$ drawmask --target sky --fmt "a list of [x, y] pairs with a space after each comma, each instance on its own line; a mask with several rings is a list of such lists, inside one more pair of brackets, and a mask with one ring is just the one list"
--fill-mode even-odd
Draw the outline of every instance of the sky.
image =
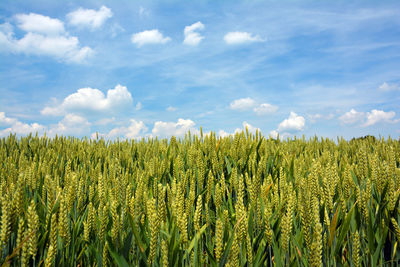
[[400, 1], [97, 1], [1, 0], [0, 6], [0, 137], [7, 137], [11, 132], [23, 137], [31, 132], [49, 136], [103, 137], [108, 139], [183, 136], [188, 132], [199, 133], [200, 126], [206, 134], [212, 131], [221, 136], [227, 136], [245, 128], [252, 132], [260, 130], [264, 136], [287, 138], [300, 137], [352, 138], [367, 135], [400, 138]]

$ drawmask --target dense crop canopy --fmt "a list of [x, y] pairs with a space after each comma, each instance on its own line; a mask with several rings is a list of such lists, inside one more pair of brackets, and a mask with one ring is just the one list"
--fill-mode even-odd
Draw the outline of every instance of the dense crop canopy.
[[374, 266], [400, 263], [400, 225], [399, 197], [400, 193], [400, 141], [369, 138], [351, 140], [299, 139], [281, 141], [243, 132], [224, 138], [217, 138], [214, 133], [204, 136], [193, 136], [189, 133], [183, 138], [116, 141], [94, 140], [59, 137], [53, 138], [27, 136], [18, 139], [14, 134], [0, 140], [0, 193], [1, 199], [0, 262], [14, 266], [42, 265], [49, 266], [225, 266], [322, 266]]

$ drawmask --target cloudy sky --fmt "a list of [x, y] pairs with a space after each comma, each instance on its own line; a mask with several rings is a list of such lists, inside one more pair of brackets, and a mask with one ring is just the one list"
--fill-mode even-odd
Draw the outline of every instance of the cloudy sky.
[[59, 134], [81, 137], [99, 135], [108, 138], [127, 138], [181, 136], [189, 130], [196, 133], [201, 125], [204, 132], [214, 131], [223, 137], [247, 126], [250, 131], [261, 130], [264, 135], [291, 137], [295, 136], [354, 137], [370, 134], [378, 136], [400, 138], [400, 3], [396, 1], [160, 1], [30, 1], [1, 0], [0, 6], [0, 136], [7, 136], [11, 132], [23, 135], [33, 131], [52, 136]]

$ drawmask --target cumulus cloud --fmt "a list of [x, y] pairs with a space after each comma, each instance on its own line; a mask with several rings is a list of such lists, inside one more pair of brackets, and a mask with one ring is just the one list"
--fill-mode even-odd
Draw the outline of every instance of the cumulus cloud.
[[371, 126], [378, 123], [396, 123], [400, 121], [400, 119], [394, 119], [394, 118], [396, 114], [394, 111], [390, 111], [386, 112], [382, 110], [380, 110], [374, 109], [369, 112], [363, 113], [365, 112], [357, 112], [356, 110], [352, 109], [350, 111], [339, 117], [339, 120], [342, 124], [353, 125], [357, 124], [361, 126], [366, 127]]
[[148, 129], [145, 125], [143, 121], [137, 121], [133, 119], [130, 120], [130, 125], [127, 127], [120, 127], [112, 129], [106, 136], [106, 137], [111, 138], [122, 136], [129, 139], [137, 139], [143, 137], [145, 133], [146, 133]]
[[12, 118], [6, 117], [5, 112], [0, 112], [0, 125], [2, 126], [6, 126], [11, 125], [17, 122], [18, 120], [14, 118]]
[[88, 88], [82, 88], [77, 90], [77, 92], [70, 95], [66, 97], [60, 105], [51, 107], [45, 107], [41, 112], [41, 114], [46, 115], [61, 115], [69, 112], [90, 111], [95, 111], [99, 112], [112, 111], [116, 109], [119, 109], [132, 103], [132, 97], [130, 93], [125, 86], [118, 85], [113, 89], [108, 89], [106, 97], [103, 92], [98, 89]]
[[152, 135], [155, 136], [165, 137], [166, 136], [182, 136], [187, 132], [190, 130], [193, 134], [198, 132], [198, 130], [194, 128], [195, 124], [192, 120], [179, 118], [177, 122], [172, 122], [156, 121], [152, 130]]
[[280, 132], [290, 132], [288, 133], [301, 131], [304, 129], [305, 125], [305, 118], [299, 115], [298, 115], [294, 112], [290, 112], [290, 113], [289, 117], [281, 122], [278, 126], [278, 127], [277, 131]]
[[339, 121], [343, 124], [346, 124], [351, 125], [359, 123], [363, 120], [365, 115], [364, 112], [359, 112], [354, 109], [351, 109], [351, 110], [347, 112], [343, 115], [339, 117]]
[[90, 132], [90, 127], [91, 125], [86, 118], [83, 117], [75, 114], [66, 114], [64, 118], [57, 124], [51, 127], [49, 131], [49, 135], [52, 136], [57, 135], [55, 134], [62, 135], [79, 135], [86, 134]]
[[4, 112], [0, 112], [0, 126], [5, 126], [5, 129], [0, 129], [0, 136], [6, 136], [12, 133], [19, 135], [26, 135], [30, 133], [37, 133], [42, 135], [46, 133], [51, 136], [57, 135], [83, 135], [89, 133], [91, 124], [84, 117], [74, 114], [66, 114], [64, 118], [61, 121], [54, 125], [49, 126], [45, 126], [38, 123], [24, 123], [15, 118], [10, 118], [6, 116]]
[[389, 84], [386, 82], [385, 82], [381, 85], [380, 85], [378, 89], [381, 91], [398, 91], [400, 90], [400, 86], [397, 84]]
[[230, 108], [234, 110], [238, 110], [243, 111], [252, 109], [256, 105], [256, 101], [251, 98], [240, 98], [242, 99], [237, 99], [231, 102], [230, 104]]
[[33, 13], [27, 14], [17, 14], [15, 17], [19, 28], [27, 32], [31, 32], [36, 33], [50, 35], [56, 35], [63, 34], [65, 31], [63, 22], [57, 19], [51, 18], [47, 16], [42, 15]]
[[101, 27], [105, 22], [105, 21], [113, 16], [112, 10], [105, 6], [100, 6], [99, 10], [89, 9], [80, 8], [74, 11], [67, 14], [67, 19], [69, 24], [75, 26], [81, 27], [85, 27], [93, 30]]
[[263, 103], [253, 109], [253, 110], [256, 114], [260, 116], [263, 115], [270, 114], [276, 112], [278, 109], [278, 107], [267, 103]]
[[77, 37], [57, 36], [45, 36], [40, 34], [32, 33], [27, 33], [22, 39], [13, 41], [13, 40], [10, 41], [15, 43], [15, 51], [27, 54], [38, 55], [45, 55], [50, 56], [70, 62], [78, 63], [83, 62], [86, 58], [90, 56], [93, 52], [91, 48], [87, 47], [79, 48], [79, 42]]
[[0, 52], [10, 52], [15, 51], [14, 42], [13, 43], [14, 38], [14, 34], [12, 25], [10, 23], [6, 22], [7, 23], [0, 24]]
[[364, 125], [365, 126], [370, 126], [380, 122], [394, 123], [400, 121], [398, 120], [393, 120], [393, 119], [395, 116], [396, 115], [394, 111], [384, 112], [386, 111], [373, 109], [371, 112], [367, 112], [366, 117], [366, 121]]
[[25, 135], [31, 133], [43, 133], [46, 129], [46, 127], [42, 125], [37, 123], [33, 123], [29, 124], [28, 123], [24, 123], [15, 118], [11, 118], [6, 116], [4, 112], [0, 112], [0, 126], [4, 126], [8, 128], [2, 129], [0, 129], [0, 135], [1, 137], [9, 135], [10, 133], [14, 133], [20, 135]]
[[131, 38], [132, 43], [136, 44], [139, 48], [140, 47], [147, 44], [164, 44], [170, 41], [172, 39], [169, 37], [164, 37], [162, 33], [157, 29], [152, 29], [154, 30], [148, 30], [141, 32], [133, 34]]
[[45, 56], [49, 56], [65, 62], [78, 63], [84, 62], [93, 54], [93, 50], [89, 46], [82, 47], [79, 42], [78, 38], [74, 36], [70, 36], [68, 32], [65, 31], [63, 21], [38, 14], [32, 13], [28, 14], [19, 14], [15, 16], [18, 27], [27, 33], [20, 39], [15, 38], [12, 25], [8, 23], [0, 25], [0, 46], [4, 52], [16, 53], [30, 55]]
[[254, 42], [260, 42], [265, 41], [258, 35], [254, 35], [250, 33], [246, 32], [228, 32], [224, 37], [225, 42], [228, 44], [240, 44]]
[[230, 103], [230, 108], [234, 110], [245, 111], [251, 110], [252, 109], [256, 114], [260, 116], [273, 113], [277, 111], [279, 107], [270, 104], [268, 103], [264, 103], [258, 104], [254, 99], [247, 97], [249, 98], [245, 98], [237, 99], [235, 100]]
[[196, 31], [202, 30], [205, 28], [204, 24], [203, 24], [199, 21], [189, 26], [186, 26], [184, 29], [184, 34], [185, 38], [183, 43], [187, 45], [191, 45], [194, 46], [199, 44], [203, 38], [205, 37], [201, 35]]

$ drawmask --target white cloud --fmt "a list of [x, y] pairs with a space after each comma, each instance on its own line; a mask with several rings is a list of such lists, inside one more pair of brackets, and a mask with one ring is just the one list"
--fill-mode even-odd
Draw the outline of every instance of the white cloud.
[[374, 109], [369, 112], [366, 113], [362, 112], [357, 112], [356, 110], [352, 109], [350, 111], [339, 117], [340, 122], [343, 124], [353, 125], [356, 124], [366, 127], [374, 125], [374, 124], [383, 122], [388, 123], [396, 123], [400, 121], [400, 119], [394, 119], [394, 118], [396, 114], [394, 111], [390, 111], [386, 112], [382, 110], [378, 110]]
[[365, 124], [363, 125], [366, 126], [370, 126], [380, 122], [384, 122], [393, 123], [400, 121], [398, 120], [392, 120], [395, 116], [396, 115], [394, 111], [384, 112], [386, 111], [373, 109], [371, 112], [367, 112], [366, 119], [367, 119]]
[[246, 131], [245, 130], [247, 126], [248, 131], [251, 133], [255, 134], [257, 130], [260, 132], [261, 132], [261, 129], [253, 126], [245, 121], [242, 123], [243, 127], [242, 129], [238, 128], [235, 129], [234, 133], [237, 133], [242, 131], [242, 130]]
[[141, 109], [142, 109], [143, 106], [141, 102], [138, 102], [135, 107], [136, 112], [137, 111]]
[[50, 56], [70, 62], [80, 63], [90, 56], [93, 52], [91, 48], [87, 47], [79, 48], [79, 42], [77, 37], [59, 36], [46, 36], [39, 34], [29, 32], [21, 39], [12, 41], [15, 45], [15, 50], [22, 53], [36, 55], [45, 55]]
[[400, 86], [397, 84], [389, 84], [385, 82], [381, 85], [380, 85], [378, 89], [381, 91], [396, 91], [400, 90]]
[[260, 42], [265, 41], [258, 35], [252, 35], [251, 33], [245, 32], [228, 32], [224, 37], [225, 42], [228, 44], [240, 44], [252, 42]]
[[279, 134], [277, 130], [272, 130], [272, 132], [271, 130], [269, 134], [270, 136], [271, 137], [275, 139], [277, 138]]
[[236, 99], [230, 103], [230, 109], [234, 110], [245, 111], [252, 109], [256, 114], [260, 116], [273, 113], [277, 111], [279, 107], [266, 103], [259, 104], [253, 99], [248, 97], [246, 98]]
[[252, 98], [243, 98], [235, 100], [230, 103], [230, 108], [234, 110], [239, 110], [243, 111], [248, 110], [254, 107], [255, 107], [256, 103]]
[[87, 119], [81, 116], [74, 114], [66, 114], [64, 118], [56, 125], [52, 126], [49, 131], [49, 135], [52, 136], [57, 135], [55, 134], [62, 135], [77, 135], [86, 134], [90, 132], [90, 124]]
[[48, 35], [56, 35], [63, 34], [65, 31], [63, 22], [57, 19], [52, 18], [43, 15], [32, 13], [29, 14], [17, 14], [15, 17], [17, 21], [18, 25], [17, 26], [24, 31]]
[[17, 22], [19, 27], [27, 32], [21, 39], [16, 39], [11, 25], [7, 23], [2, 25], [0, 28], [0, 45], [3, 51], [30, 55], [47, 56], [53, 57], [62, 61], [76, 63], [82, 63], [93, 54], [93, 50], [89, 46], [81, 47], [78, 38], [74, 36], [70, 36], [68, 32], [65, 32], [63, 24], [60, 20], [37, 14], [31, 13], [27, 15], [23, 14], [16, 15]]
[[19, 119], [6, 117], [5, 113], [4, 112], [0, 112], [0, 126], [4, 126], [8, 127], [4, 129], [0, 129], [0, 136], [6, 136], [10, 134], [10, 133], [14, 133], [20, 135], [25, 135], [31, 133], [43, 133], [46, 129], [46, 127], [42, 125], [37, 123], [33, 123], [29, 124], [21, 122], [18, 120]]
[[193, 134], [198, 132], [198, 130], [194, 128], [195, 124], [192, 120], [179, 118], [177, 122], [170, 122], [156, 121], [152, 130], [152, 135], [155, 136], [159, 136], [163, 137], [168, 136], [182, 136], [187, 132], [190, 130]]
[[77, 92], [67, 96], [59, 106], [45, 107], [41, 112], [41, 114], [46, 115], [60, 115], [64, 114], [68, 112], [89, 111], [111, 111], [122, 108], [132, 103], [132, 97], [130, 93], [125, 86], [118, 85], [113, 89], [109, 89], [107, 92], [107, 96], [105, 96], [103, 92], [97, 89], [87, 88], [82, 88], [77, 90]]
[[305, 125], [305, 118], [296, 114], [297, 113], [291, 112], [290, 113], [289, 118], [286, 119], [281, 122], [278, 127], [277, 131], [280, 132], [296, 132], [301, 131], [304, 129]]
[[218, 132], [218, 136], [222, 137], [226, 137], [231, 135], [233, 134], [230, 134], [223, 130], [219, 130]]
[[6, 136], [11, 133], [15, 133], [18, 135], [26, 135], [30, 133], [38, 133], [42, 135], [46, 132], [51, 136], [53, 136], [57, 134], [62, 135], [82, 135], [86, 134], [90, 132], [90, 124], [87, 119], [81, 116], [74, 114], [68, 114], [57, 124], [47, 127], [38, 123], [31, 123], [31, 124], [20, 122], [18, 119], [6, 117], [4, 112], [0, 112], [0, 125], [9, 126], [7, 128], [0, 130], [0, 136]]
[[277, 139], [279, 135], [279, 139], [281, 140], [284, 140], [288, 138], [290, 138], [296, 135], [294, 134], [292, 134], [288, 132], [278, 132], [277, 130], [273, 130], [269, 132], [269, 137], [274, 138], [272, 139]]
[[20, 122], [21, 121], [18, 121], [10, 127], [2, 130], [0, 130], [0, 136], [6, 136], [11, 133], [15, 133], [19, 135], [25, 135], [30, 133], [34, 133], [39, 132], [37, 133], [42, 133], [45, 131], [46, 127], [40, 124], [36, 123], [29, 124]]
[[0, 44], [2, 44], [2, 46], [0, 46], [0, 48], [6, 44], [9, 40], [13, 38], [14, 33], [13, 31], [13, 27], [10, 23], [6, 22], [7, 23], [0, 24]]
[[176, 107], [170, 106], [169, 107], [168, 106], [166, 110], [170, 112], [176, 111], [178, 109]]
[[164, 37], [162, 33], [160, 33], [158, 29], [154, 29], [152, 30], [148, 30], [141, 32], [133, 34], [131, 38], [132, 43], [136, 44], [139, 48], [140, 47], [147, 44], [162, 44], [166, 43], [172, 39], [169, 37]]
[[253, 110], [256, 114], [260, 116], [263, 115], [270, 114], [276, 112], [278, 109], [278, 107], [267, 103], [263, 103], [261, 104], [253, 109]]
[[205, 29], [204, 24], [203, 24], [199, 21], [189, 26], [186, 26], [184, 29], [184, 34], [185, 38], [183, 43], [187, 45], [191, 45], [194, 46], [199, 44], [204, 37], [205, 36], [200, 35], [197, 31]]
[[143, 122], [144, 121], [137, 121], [133, 119], [130, 120], [130, 125], [127, 127], [120, 127], [112, 129], [106, 136], [106, 137], [111, 138], [122, 136], [129, 139], [135, 139], [143, 137], [145, 133], [146, 133], [148, 129]]
[[352, 125], [358, 123], [359, 123], [363, 120], [365, 115], [364, 112], [357, 112], [355, 109], [351, 109], [350, 111], [339, 117], [339, 121], [344, 124]]
[[99, 28], [103, 25], [105, 21], [113, 16], [112, 10], [105, 6], [101, 6], [99, 10], [90, 9], [86, 9], [80, 8], [74, 11], [67, 14], [67, 17], [68, 23], [74, 26], [90, 28], [91, 30]]
[[261, 129], [253, 126], [248, 123], [246, 122], [247, 121], [243, 122], [243, 127], [245, 130], [247, 126], [248, 131], [252, 133], [256, 133], [257, 129], [260, 133], [261, 131]]
[[243, 131], [245, 132], [247, 126], [248, 131], [253, 134], [255, 134], [257, 130], [260, 132], [261, 132], [261, 129], [254, 126], [245, 121], [242, 124], [242, 128], [236, 128], [233, 133], [226, 132], [226, 131], [221, 129], [221, 130], [218, 131], [217, 136], [224, 137], [230, 136], [234, 136], [236, 133], [240, 133]]
[[0, 112], [0, 125], [4, 125], [6, 126], [11, 125], [17, 122], [18, 120], [14, 118], [10, 118], [5, 116], [5, 112]]
[[105, 138], [107, 137], [106, 134], [101, 133], [97, 132], [95, 132], [91, 134], [90, 138], [93, 140], [97, 140], [99, 137], [99, 139], [101, 138]]

